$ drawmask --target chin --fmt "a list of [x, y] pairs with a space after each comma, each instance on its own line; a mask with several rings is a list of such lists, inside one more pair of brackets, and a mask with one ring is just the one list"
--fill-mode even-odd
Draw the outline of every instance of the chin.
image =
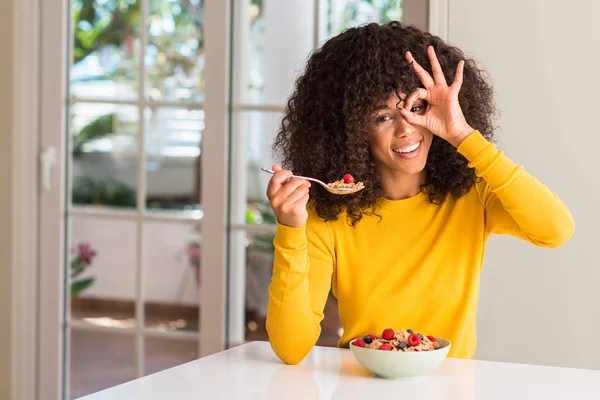
[[414, 169], [406, 170], [402, 171], [404, 175], [418, 175], [422, 173], [424, 169], [425, 168], [420, 168], [422, 169]]
[[422, 173], [425, 169], [426, 164], [426, 160], [414, 160], [414, 162], [413, 162], [408, 165], [402, 165], [401, 168], [401, 172], [406, 175], [416, 175]]

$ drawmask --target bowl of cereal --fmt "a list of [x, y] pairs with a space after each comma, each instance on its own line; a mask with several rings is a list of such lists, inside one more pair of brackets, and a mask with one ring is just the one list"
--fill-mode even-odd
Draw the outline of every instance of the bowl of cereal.
[[381, 377], [389, 379], [410, 378], [427, 375], [439, 367], [447, 357], [451, 344], [449, 340], [430, 336], [425, 336], [420, 333], [402, 329], [398, 331], [388, 327], [380, 335], [370, 334], [350, 341], [350, 348], [355, 358], [363, 367]]

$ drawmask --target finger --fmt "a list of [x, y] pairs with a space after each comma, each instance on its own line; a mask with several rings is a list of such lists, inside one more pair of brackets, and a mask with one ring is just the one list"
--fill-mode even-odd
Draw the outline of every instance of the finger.
[[400, 111], [405, 120], [412, 125], [418, 126], [425, 127], [425, 120], [423, 116], [409, 111], [409, 110], [404, 109], [400, 109]]
[[281, 182], [279, 183], [284, 184], [290, 180], [293, 175], [292, 171], [282, 169], [278, 164], [274, 164], [272, 168], [275, 173], [274, 175], [276, 183]]
[[452, 85], [451, 88], [456, 91], [459, 91], [462, 86], [464, 73], [464, 67], [465, 63], [464, 60], [461, 60], [458, 65], [456, 71], [454, 80]]
[[437, 84], [443, 85], [447, 87], [447, 83], [441, 66], [438, 59], [433, 46], [428, 46], [428, 53], [430, 60], [433, 74], [436, 85]]
[[289, 181], [292, 176], [293, 176], [292, 172], [288, 170], [280, 169], [279, 171], [275, 172], [275, 173], [271, 179], [276, 185], [282, 185]]
[[289, 182], [285, 183], [277, 192], [277, 196], [283, 199], [289, 196], [299, 187], [303, 187], [310, 188], [310, 183], [304, 179], [296, 178], [292, 178]]
[[291, 171], [285, 170], [278, 164], [273, 164], [272, 169], [275, 173], [273, 177], [275, 178], [274, 182], [277, 184], [278, 183], [283, 184], [293, 175]]
[[308, 187], [302, 185], [298, 187], [286, 198], [286, 200], [285, 201], [290, 203], [291, 204], [298, 202], [303, 198], [308, 195], [309, 191]]
[[[276, 194], [292, 175], [291, 171], [283, 170], [280, 168], [271, 178], [267, 188], [267, 197], [270, 199]], [[278, 167], [276, 164], [274, 167]]]
[[310, 196], [308, 193], [293, 204], [298, 205], [302, 204], [305, 205], [307, 204], [310, 197]]
[[[274, 208], [286, 213], [290, 211], [296, 201], [297, 201], [307, 193], [308, 193], [308, 187], [302, 184], [295, 186], [291, 186], [294, 184], [290, 183], [284, 186], [281, 190], [276, 193], [275, 197], [271, 200], [271, 204]], [[293, 183], [297, 185], [297, 182]]]
[[407, 61], [412, 64], [414, 70], [422, 83], [426, 87], [433, 87], [435, 83], [433, 79], [429, 73], [422, 67], [418, 64], [412, 55], [411, 52], [407, 52], [406, 55]]
[[418, 88], [409, 95], [409, 96], [405, 98], [404, 103], [403, 109], [410, 111], [417, 100], [421, 99], [426, 101], [430, 101], [429, 91], [426, 89], [422, 88]]

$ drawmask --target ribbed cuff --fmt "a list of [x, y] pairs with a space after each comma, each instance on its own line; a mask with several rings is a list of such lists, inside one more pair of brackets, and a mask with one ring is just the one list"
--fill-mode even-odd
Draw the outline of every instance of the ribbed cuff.
[[518, 166], [501, 151], [497, 149], [495, 144], [488, 142], [482, 134], [478, 131], [473, 131], [461, 144], [457, 150], [461, 154], [468, 160], [470, 167], [475, 169], [476, 175], [483, 178], [494, 191], [500, 190], [509, 185], [522, 168]]
[[306, 248], [307, 243], [306, 230], [306, 226], [295, 228], [280, 224], [281, 223], [277, 222], [277, 228], [276, 233], [274, 239], [274, 245], [280, 249], [291, 250], [296, 250]]
[[458, 152], [468, 159], [470, 167], [475, 167], [477, 163], [491, 151], [495, 149], [494, 144], [488, 142], [482, 134], [477, 129], [468, 136], [463, 141], [457, 148]]

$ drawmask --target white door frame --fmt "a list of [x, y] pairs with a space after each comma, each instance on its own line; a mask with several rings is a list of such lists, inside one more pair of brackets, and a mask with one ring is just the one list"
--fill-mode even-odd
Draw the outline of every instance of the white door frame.
[[[38, 100], [28, 104], [39, 104], [39, 153], [53, 148], [55, 164], [49, 171], [49, 187], [41, 186], [39, 193], [39, 286], [38, 323], [39, 341], [37, 398], [62, 399], [68, 392], [68, 388], [63, 388], [63, 376], [64, 358], [68, 357], [65, 336], [69, 334], [65, 327], [64, 268], [66, 216], [67, 137], [68, 76], [69, 0], [26, 0], [40, 2], [34, 7], [40, 16], [39, 55], [36, 65], [40, 65]], [[202, 199], [205, 217], [202, 221], [203, 248], [212, 250], [201, 252], [201, 275], [200, 303], [205, 304], [200, 317], [201, 334], [200, 357], [225, 349], [226, 324], [225, 315], [227, 278], [226, 265], [228, 171], [227, 167], [229, 128], [229, 53], [230, 1], [206, 1], [204, 10], [206, 46], [206, 60], [205, 73], [207, 77], [205, 91], [207, 100], [203, 106], [207, 115], [202, 145], [202, 179], [203, 193], [211, 193]], [[32, 26], [30, 21], [22, 26]], [[37, 151], [34, 160], [37, 165]]]
[[205, 60], [205, 111], [205, 129], [202, 140], [202, 166], [201, 179], [204, 216], [202, 223], [202, 248], [207, 250], [201, 251], [201, 279], [200, 304], [209, 305], [203, 308], [200, 314], [200, 327], [211, 327], [201, 332], [200, 351], [201, 357], [225, 350], [227, 329], [226, 318], [227, 288], [227, 241], [229, 173], [228, 163], [229, 151], [229, 126], [230, 48], [231, 2], [227, 0], [209, 0], [204, 2]]
[[446, 41], [448, 40], [449, 2], [451, 0], [429, 0], [429, 32], [440, 37], [441, 38]]
[[12, 234], [14, 259], [12, 273], [12, 335], [11, 358], [12, 363], [11, 390], [11, 398], [17, 400], [33, 399], [37, 397], [37, 320], [38, 298], [37, 294], [38, 282], [37, 269], [38, 227], [38, 174], [37, 170], [39, 121], [38, 115], [39, 71], [39, 0], [14, 0], [13, 5], [13, 51], [12, 55], [13, 71], [13, 161], [13, 207]]
[[63, 397], [62, 377], [64, 350], [64, 291], [65, 201], [66, 167], [65, 162], [67, 119], [66, 108], [67, 102], [68, 0], [44, 0], [39, 3], [41, 19], [40, 24], [40, 35], [39, 116], [40, 120], [39, 143], [40, 154], [47, 150], [54, 152], [54, 166], [46, 171], [48, 185], [41, 185], [39, 197], [39, 312], [38, 398], [59, 399]]

